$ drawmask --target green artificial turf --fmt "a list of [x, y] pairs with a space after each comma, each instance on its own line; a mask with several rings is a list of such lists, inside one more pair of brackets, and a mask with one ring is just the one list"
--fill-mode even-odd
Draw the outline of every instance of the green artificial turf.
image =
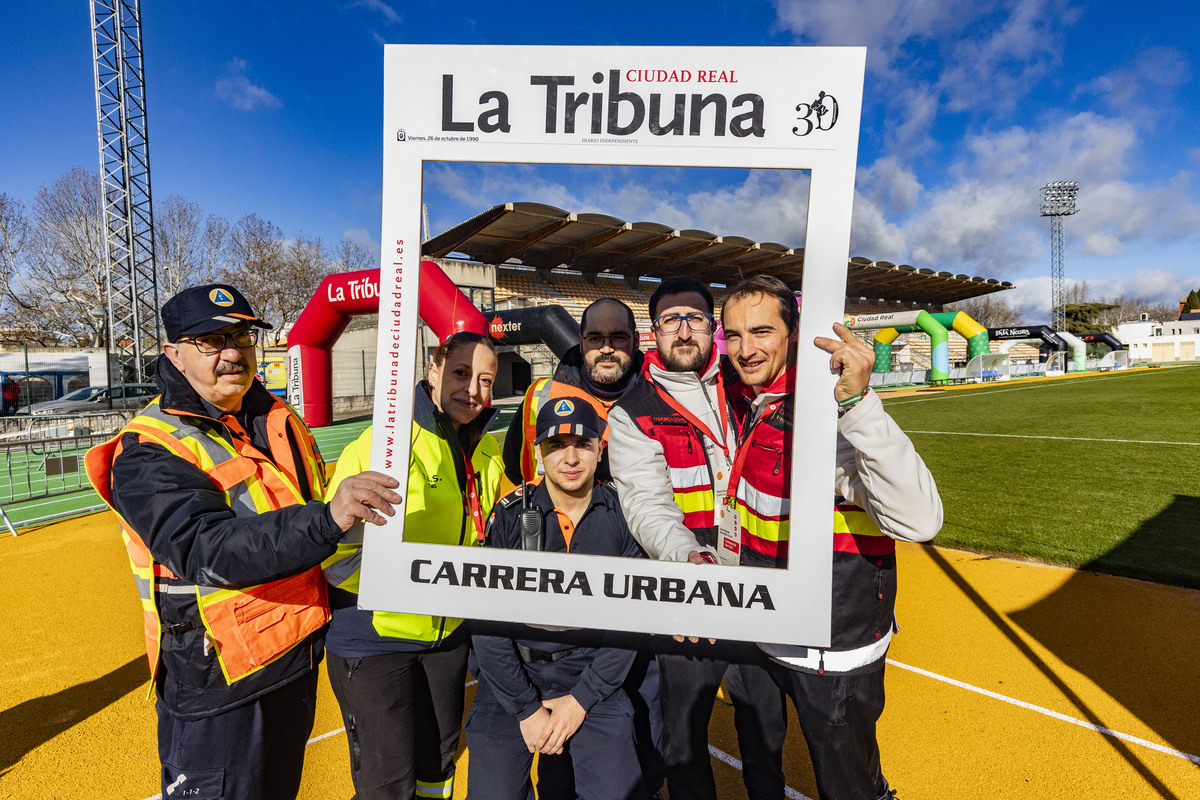
[[[886, 410], [909, 434], [936, 478], [945, 508], [945, 525], [934, 542], [944, 546], [1029, 557], [1055, 564], [1196, 588], [1200, 585], [1200, 366], [1189, 366], [1102, 374], [1040, 382], [1005, 382], [972, 389], [925, 393], [885, 400]], [[996, 436], [951, 435], [947, 433], [1000, 434]]]

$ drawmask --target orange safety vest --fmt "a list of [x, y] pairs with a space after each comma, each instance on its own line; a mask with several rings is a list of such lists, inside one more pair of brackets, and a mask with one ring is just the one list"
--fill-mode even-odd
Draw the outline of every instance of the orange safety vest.
[[[525, 481], [532, 481], [539, 476], [539, 465], [535, 448], [533, 444], [537, 437], [537, 413], [550, 401], [559, 398], [581, 399], [592, 405], [599, 417], [607, 423], [608, 410], [615, 401], [606, 402], [591, 395], [583, 389], [561, 381], [547, 377], [536, 380], [527, 390], [524, 403], [523, 436], [520, 457], [520, 465], [521, 473]], [[607, 426], [602, 437], [603, 446], [607, 446], [608, 438]]]
[[[165, 565], [156, 562], [140, 535], [119, 516], [124, 540], [142, 601], [145, 641], [153, 685], [159, 662], [162, 631], [157, 599], [160, 594], [195, 593], [208, 641], [214, 648], [228, 684], [260, 670], [320, 629], [330, 618], [326, 582], [318, 564], [301, 574], [253, 586], [234, 589], [190, 584], [175, 576]], [[299, 490], [299, 469], [303, 469], [314, 498], [323, 499], [325, 486], [324, 466], [309, 430], [287, 404], [280, 402], [268, 413], [267, 426], [271, 442], [280, 441], [279, 449], [272, 447], [272, 460], [247, 444], [241, 450], [217, 433], [179, 427], [176, 417], [163, 411], [157, 399], [110, 440], [88, 451], [85, 464], [89, 479], [107, 505], [112, 508], [111, 465], [122, 450], [121, 439], [127, 433], [135, 433], [141, 441], [155, 442], [202, 470], [224, 494], [236, 517], [247, 517], [305, 502]], [[295, 465], [287, 434], [289, 428], [300, 448], [303, 464]]]

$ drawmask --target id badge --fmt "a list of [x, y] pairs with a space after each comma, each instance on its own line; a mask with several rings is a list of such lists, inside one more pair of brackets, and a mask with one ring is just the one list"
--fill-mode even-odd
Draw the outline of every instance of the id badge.
[[723, 565], [738, 566], [740, 562], [740, 534], [739, 515], [735, 506], [727, 502], [722, 502], [719, 510], [717, 558], [718, 562]]

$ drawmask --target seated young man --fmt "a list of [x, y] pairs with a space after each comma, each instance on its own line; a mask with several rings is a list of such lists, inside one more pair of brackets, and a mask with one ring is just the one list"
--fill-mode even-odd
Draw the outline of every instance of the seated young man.
[[[637, 654], [606, 632], [587, 630], [548, 630], [519, 624], [478, 622], [472, 637], [479, 685], [465, 725], [469, 756], [469, 791], [473, 800], [534, 798], [530, 772], [534, 753], [570, 753], [579, 799], [598, 798], [637, 798], [645, 795], [635, 746], [632, 704], [621, 686]], [[540, 484], [527, 484], [498, 503], [489, 522], [485, 546], [613, 556], [644, 557], [625, 524], [616, 492], [594, 479], [605, 425], [589, 403], [562, 397], [540, 409], [536, 439], [546, 474]], [[522, 535], [521, 515], [532, 508], [542, 523], [541, 536]]]

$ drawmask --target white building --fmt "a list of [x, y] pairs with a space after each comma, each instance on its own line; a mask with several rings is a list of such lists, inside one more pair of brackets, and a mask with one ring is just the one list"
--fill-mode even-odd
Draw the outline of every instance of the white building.
[[1122, 322], [1114, 328], [1113, 335], [1129, 347], [1130, 361], [1157, 362], [1181, 362], [1195, 361], [1200, 350], [1200, 313], [1182, 314], [1183, 319], [1172, 321], [1160, 322], [1149, 319], [1144, 313], [1141, 320]]

